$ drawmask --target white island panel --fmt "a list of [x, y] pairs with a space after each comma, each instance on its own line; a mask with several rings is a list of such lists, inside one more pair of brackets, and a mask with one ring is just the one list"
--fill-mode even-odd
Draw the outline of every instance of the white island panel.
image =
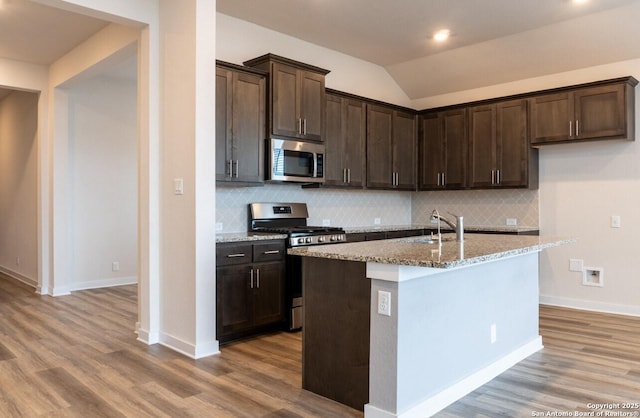
[[[518, 256], [452, 269], [389, 265], [382, 267], [376, 263], [368, 263], [367, 272], [372, 281], [370, 355], [370, 401], [365, 407], [365, 417], [427, 417], [435, 413], [493, 378], [542, 347], [541, 339], [538, 333], [538, 252], [532, 252]], [[377, 314], [378, 290], [391, 291], [391, 317]], [[492, 342], [491, 326], [495, 327], [495, 342]]]

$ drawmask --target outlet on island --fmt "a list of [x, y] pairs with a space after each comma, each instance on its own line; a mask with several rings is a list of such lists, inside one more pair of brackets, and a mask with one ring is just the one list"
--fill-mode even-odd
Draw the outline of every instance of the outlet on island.
[[378, 314], [387, 316], [391, 316], [391, 293], [386, 291], [378, 290]]

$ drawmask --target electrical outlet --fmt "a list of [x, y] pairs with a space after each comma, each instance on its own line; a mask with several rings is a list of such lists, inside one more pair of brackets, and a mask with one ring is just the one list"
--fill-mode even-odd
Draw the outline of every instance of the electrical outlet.
[[18, 266], [20, 266], [20, 257], [16, 257], [15, 261], [15, 265]]
[[391, 293], [386, 291], [378, 290], [378, 314], [387, 316], [391, 316]]
[[611, 228], [621, 228], [621, 217], [618, 215], [612, 215], [611, 218]]
[[219, 222], [215, 224], [215, 228], [216, 232], [224, 231], [223, 230], [223, 223]]
[[330, 219], [323, 219], [322, 222], [322, 226], [330, 226], [331, 224]]
[[118, 261], [114, 261], [113, 263], [112, 261], [112, 271], [115, 272], [119, 271], [120, 270], [120, 266]]
[[509, 226], [517, 226], [517, 219], [515, 218], [507, 218], [506, 221], [506, 225]]
[[376, 225], [380, 225], [381, 223], [381, 219], [379, 218], [374, 218], [374, 224]]
[[492, 324], [490, 328], [490, 336], [491, 344], [494, 344], [497, 340], [497, 328], [496, 324]]

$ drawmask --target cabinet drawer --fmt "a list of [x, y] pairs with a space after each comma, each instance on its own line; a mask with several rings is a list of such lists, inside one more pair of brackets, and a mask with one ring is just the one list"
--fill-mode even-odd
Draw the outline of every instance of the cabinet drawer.
[[284, 241], [279, 241], [277, 242], [273, 242], [257, 244], [253, 244], [253, 261], [258, 262], [279, 261], [284, 259], [285, 253], [285, 245]]
[[252, 260], [252, 244], [233, 244], [231, 245], [218, 245], [216, 252], [216, 262], [217, 266], [223, 266], [241, 264], [250, 263]]

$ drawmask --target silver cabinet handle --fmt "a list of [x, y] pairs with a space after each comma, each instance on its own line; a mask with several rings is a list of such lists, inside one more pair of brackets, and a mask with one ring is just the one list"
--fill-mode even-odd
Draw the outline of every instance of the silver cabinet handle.
[[350, 184], [351, 182], [351, 173], [350, 175], [351, 171], [350, 169], [351, 168], [347, 169], [347, 183]]
[[263, 252], [264, 255], [270, 255], [279, 254], [280, 252], [280, 250], [271, 250]]
[[497, 180], [496, 183], [499, 184], [501, 183], [501, 175], [500, 170], [496, 170], [496, 176]]
[[492, 185], [495, 184], [495, 170], [491, 170], [491, 183]]
[[245, 253], [236, 253], [234, 254], [229, 254], [225, 257], [230, 258], [234, 258], [245, 257]]
[[437, 186], [440, 186], [441, 184], [441, 174], [439, 171], [437, 174]]
[[442, 186], [445, 187], [446, 187], [446, 175], [444, 171], [442, 174]]
[[258, 268], [256, 271], [256, 278], [257, 286], [256, 286], [259, 290], [260, 286], [260, 271]]
[[347, 169], [343, 168], [343, 183], [346, 183], [347, 182], [346, 177], [347, 177], [346, 170]]
[[233, 160], [230, 160], [228, 161], [229, 165], [229, 176], [232, 177], [233, 177]]
[[302, 134], [302, 118], [299, 118], [298, 121], [298, 134]]
[[575, 127], [576, 132], [576, 136], [577, 138], [580, 134], [579, 133], [579, 120], [576, 120], [575, 123], [576, 129]]
[[303, 130], [302, 134], [305, 135], [307, 135], [307, 120], [305, 117], [303, 120]]
[[238, 178], [239, 176], [239, 160], [236, 160], [236, 166], [235, 177]]
[[251, 269], [250, 274], [250, 288], [253, 289], [254, 287], [254, 271], [255, 270]]
[[569, 137], [572, 137], [572, 121], [569, 121]]

